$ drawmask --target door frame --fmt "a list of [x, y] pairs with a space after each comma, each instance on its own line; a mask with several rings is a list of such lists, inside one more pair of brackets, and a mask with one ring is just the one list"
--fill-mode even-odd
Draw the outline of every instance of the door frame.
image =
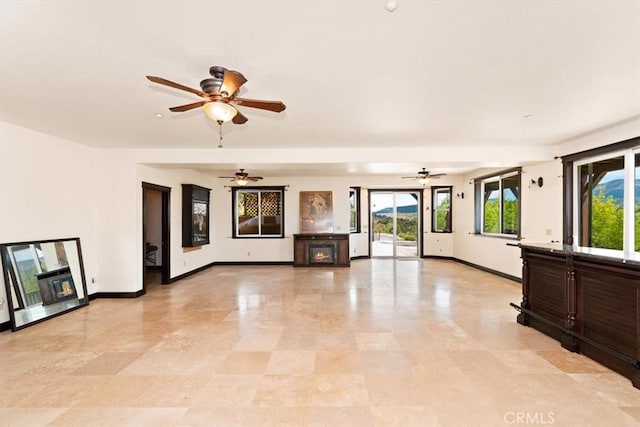
[[156, 191], [161, 193], [161, 243], [162, 247], [161, 256], [161, 283], [166, 285], [170, 283], [170, 215], [170, 202], [171, 188], [150, 183], [142, 182], [142, 254], [141, 258], [143, 285], [143, 293], [146, 293], [146, 238], [145, 215], [147, 208], [145, 200], [145, 191]]
[[[377, 193], [396, 193], [400, 192], [405, 193], [418, 193], [418, 213], [417, 224], [418, 228], [417, 233], [417, 253], [415, 257], [422, 258], [423, 254], [423, 246], [424, 214], [423, 210], [424, 194], [425, 188], [377, 188], [375, 189], [368, 189], [368, 211], [369, 233], [368, 245], [369, 255], [372, 259], [374, 256], [372, 250], [372, 240], [374, 235], [373, 228], [373, 222], [371, 205], [372, 203], [372, 194]], [[393, 256], [390, 258], [398, 258], [397, 256]]]

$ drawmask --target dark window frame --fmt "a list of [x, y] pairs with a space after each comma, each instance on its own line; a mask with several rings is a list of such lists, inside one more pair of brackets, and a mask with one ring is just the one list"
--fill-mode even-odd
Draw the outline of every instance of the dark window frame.
[[[516, 167], [477, 177], [474, 181], [475, 234], [484, 236], [514, 240], [521, 240], [522, 224], [522, 167]], [[484, 213], [483, 209], [484, 203], [484, 182], [499, 181], [500, 199], [500, 218], [503, 218], [502, 181], [513, 176], [517, 176], [517, 184], [518, 192], [517, 196], [518, 208], [517, 218], [518, 224], [516, 233], [503, 233], [503, 221], [499, 220], [499, 233], [488, 233], [483, 231], [484, 217]]]
[[[350, 233], [361, 233], [361, 187], [350, 187], [349, 190], [350, 212]], [[351, 203], [351, 197], [353, 193], [355, 200], [355, 227], [351, 223], [352, 214]]]
[[[285, 238], [285, 193], [286, 187], [282, 186], [239, 186], [237, 187], [231, 187], [231, 191], [232, 195], [231, 199], [232, 207], [232, 238], [237, 239], [268, 239]], [[237, 193], [245, 191], [248, 192], [252, 191], [261, 193], [264, 192], [280, 192], [281, 226], [280, 234], [251, 234], [243, 235], [238, 233], [238, 222], [237, 218], [238, 214], [237, 209]], [[258, 214], [258, 218], [262, 218], [262, 214]], [[260, 224], [262, 224], [262, 219], [259, 220]]]
[[[431, 233], [452, 233], [453, 204], [453, 186], [431, 186], [431, 208], [432, 212], [431, 217]], [[449, 211], [447, 223], [448, 227], [443, 230], [437, 230], [437, 195], [441, 190], [448, 191], [449, 195]]]
[[610, 155], [614, 156], [618, 152], [636, 149], [640, 144], [640, 136], [625, 140], [592, 149], [566, 155], [561, 157], [563, 168], [563, 244], [570, 245], [578, 245], [579, 241], [579, 236], [574, 236], [574, 212], [576, 195], [574, 195], [574, 175], [575, 163], [580, 163], [583, 161], [602, 156]]

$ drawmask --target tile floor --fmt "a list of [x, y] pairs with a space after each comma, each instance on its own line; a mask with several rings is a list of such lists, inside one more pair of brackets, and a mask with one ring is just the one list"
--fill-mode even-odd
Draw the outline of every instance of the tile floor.
[[150, 286], [147, 295], [136, 299], [95, 300], [87, 307], [20, 331], [0, 333], [0, 426], [333, 426], [496, 426], [507, 425], [604, 426], [640, 426], [640, 393], [629, 381], [585, 357], [565, 351], [556, 341], [515, 322], [516, 313], [508, 304], [520, 300], [519, 284], [451, 261], [374, 259], [353, 261], [351, 268], [295, 268], [287, 266], [217, 266], [167, 286]]

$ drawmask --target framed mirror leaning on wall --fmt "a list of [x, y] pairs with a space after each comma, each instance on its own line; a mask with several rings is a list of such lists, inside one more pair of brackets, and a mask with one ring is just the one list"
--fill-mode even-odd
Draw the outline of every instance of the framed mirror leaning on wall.
[[89, 304], [82, 256], [79, 238], [61, 239], [0, 244], [0, 255], [2, 259], [3, 274], [11, 323], [13, 332], [20, 329]]

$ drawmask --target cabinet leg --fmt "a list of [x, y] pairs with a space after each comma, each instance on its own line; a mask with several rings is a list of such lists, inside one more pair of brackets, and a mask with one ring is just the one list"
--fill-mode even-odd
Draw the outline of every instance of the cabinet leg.
[[631, 380], [632, 384], [635, 388], [640, 389], [640, 369], [636, 368], [634, 368], [631, 376]]
[[572, 352], [579, 352], [579, 343], [573, 336], [569, 335], [563, 334], [560, 340], [561, 344], [562, 347]]
[[529, 317], [524, 313], [519, 313], [517, 316], [517, 323], [518, 323], [525, 326], [530, 326]]

